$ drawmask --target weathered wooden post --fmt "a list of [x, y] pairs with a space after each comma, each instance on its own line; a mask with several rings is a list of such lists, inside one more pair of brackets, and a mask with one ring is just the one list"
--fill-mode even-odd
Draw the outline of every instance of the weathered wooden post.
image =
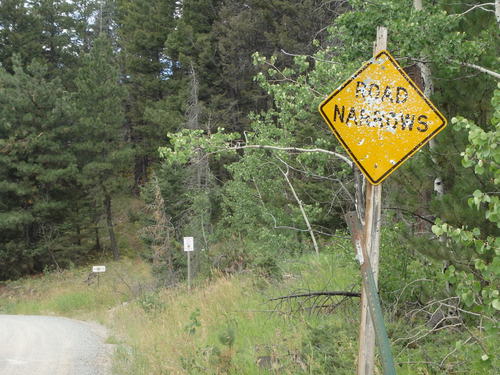
[[[367, 252], [373, 273], [374, 282], [376, 287], [378, 283], [379, 255], [380, 237], [381, 215], [381, 202], [382, 184], [374, 185], [367, 181], [365, 201], [365, 221], [363, 238], [364, 246]], [[361, 316], [359, 336], [358, 375], [369, 375], [373, 374], [374, 366], [375, 339], [375, 332], [369, 309], [367, 297], [367, 288], [364, 277], [361, 294]], [[376, 39], [374, 46], [373, 55], [376, 56], [380, 52], [387, 49], [387, 28], [378, 26]]]
[[184, 246], [184, 250], [187, 254], [187, 272], [188, 288], [190, 291], [191, 287], [191, 255], [190, 255], [194, 250], [194, 238], [192, 237], [185, 237], [183, 238]]
[[93, 266], [92, 271], [93, 273], [97, 273], [97, 285], [99, 288], [100, 282], [100, 273], [105, 272], [106, 272], [106, 266]]

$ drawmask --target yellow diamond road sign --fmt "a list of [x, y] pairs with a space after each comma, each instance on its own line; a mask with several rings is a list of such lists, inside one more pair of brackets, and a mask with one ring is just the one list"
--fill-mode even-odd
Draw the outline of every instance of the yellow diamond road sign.
[[335, 135], [370, 182], [375, 185], [379, 184], [404, 162], [446, 126], [447, 120], [424, 95], [387, 51], [382, 51], [360, 69], [320, 104], [319, 111]]

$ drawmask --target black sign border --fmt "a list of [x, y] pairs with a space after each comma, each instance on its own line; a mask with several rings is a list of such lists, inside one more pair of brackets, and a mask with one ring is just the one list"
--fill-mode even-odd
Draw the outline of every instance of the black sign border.
[[[444, 117], [430, 101], [421, 91], [387, 50], [383, 50], [377, 54], [374, 58], [369, 61], [363, 66], [337, 89], [326, 99], [320, 104], [319, 108], [320, 112], [332, 131], [356, 164], [362, 171], [363, 173], [373, 185], [377, 185], [383, 181], [389, 175], [409, 158], [438, 133], [447, 125], [447, 121]], [[334, 126], [322, 108], [326, 105], [340, 92], [350, 83], [353, 81], [364, 71], [378, 59], [384, 55], [389, 59], [394, 66], [406, 80], [416, 91], [442, 121], [442, 124], [437, 127], [432, 133], [418, 144], [404, 156], [378, 179], [374, 180], [361, 164], [336, 130]]]

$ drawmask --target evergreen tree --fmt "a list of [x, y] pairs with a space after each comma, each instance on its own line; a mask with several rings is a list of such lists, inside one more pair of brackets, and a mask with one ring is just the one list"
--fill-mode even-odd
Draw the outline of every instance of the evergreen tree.
[[0, 252], [2, 260], [1, 278], [17, 276], [27, 272], [40, 271], [48, 264], [58, 264], [55, 253], [67, 251], [65, 247], [61, 247], [53, 242], [63, 234], [73, 230], [65, 224], [65, 218], [69, 215], [76, 185], [77, 171], [76, 160], [71, 151], [71, 132], [70, 104], [68, 95], [59, 79], [49, 79], [50, 74], [47, 66], [37, 62], [30, 64], [26, 70], [21, 69], [19, 60], [13, 60], [14, 75], [0, 68], [0, 133], [1, 137], [0, 156], [0, 230], [2, 234], [0, 242]]
[[138, 188], [145, 180], [152, 162], [157, 159], [157, 149], [165, 138], [167, 130], [165, 124], [152, 123], [147, 115], [148, 110], [165, 97], [165, 83], [171, 73], [173, 62], [165, 55], [163, 50], [166, 39], [173, 28], [176, 1], [172, 0], [119, 0], [118, 5], [118, 27], [119, 43], [122, 49], [122, 57], [124, 68], [124, 80], [128, 93], [126, 118], [127, 136], [134, 149], [135, 156], [134, 167], [135, 189], [138, 193]]
[[247, 128], [249, 123], [248, 113], [267, 109], [269, 105], [268, 97], [253, 79], [260, 69], [253, 64], [252, 55], [256, 52], [264, 56], [276, 56], [275, 66], [280, 69], [290, 66], [293, 60], [293, 55], [311, 55], [316, 51], [312, 41], [323, 41], [327, 35], [326, 29], [336, 17], [347, 9], [346, 3], [320, 0], [282, 1], [271, 1], [255, 0], [249, 1], [233, 0], [224, 2], [213, 28], [216, 40], [216, 46], [220, 62], [220, 78], [225, 100], [222, 104], [225, 114], [224, 127], [240, 131]]
[[[312, 39], [316, 38], [321, 39], [325, 34], [324, 29], [333, 16], [342, 11], [342, 7], [329, 6], [323, 1], [299, 1], [295, 2], [279, 1], [226, 1], [188, 0], [183, 2], [175, 29], [170, 35], [166, 44], [166, 52], [171, 59], [177, 62], [167, 83], [181, 103], [177, 111], [171, 110], [176, 116], [169, 115], [164, 111], [157, 111], [157, 122], [166, 121], [173, 117], [178, 118], [181, 113], [184, 118], [178, 123], [177, 128], [202, 129], [207, 132], [215, 131], [219, 127], [242, 132], [248, 129], [250, 113], [268, 109], [271, 103], [263, 89], [253, 80], [258, 68], [253, 65], [252, 56], [256, 51], [268, 56], [274, 55], [278, 57], [275, 61], [277, 68], [283, 68], [290, 64], [292, 59], [285, 50], [292, 53], [313, 53]], [[219, 181], [226, 181], [229, 177], [228, 172], [220, 162], [212, 162], [209, 168]], [[186, 203], [186, 195], [176, 194], [173, 198], [176, 206], [179, 201]], [[203, 204], [203, 211], [221, 212], [213, 200], [210, 210]], [[191, 161], [192, 168], [199, 171], [194, 175], [199, 175], [201, 163]], [[183, 186], [194, 186], [191, 182], [184, 181]], [[192, 93], [196, 85], [196, 95]], [[177, 217], [174, 213], [170, 212], [173, 218]]]
[[[127, 171], [130, 160], [130, 149], [125, 145], [123, 132], [124, 114], [123, 104], [125, 96], [124, 87], [119, 84], [119, 72], [113, 52], [110, 40], [105, 34], [101, 34], [95, 41], [93, 47], [90, 52], [82, 57], [82, 66], [79, 70], [76, 81], [77, 92], [75, 102], [75, 112], [76, 122], [74, 126], [75, 137], [72, 147], [75, 153], [80, 174], [79, 180], [88, 199], [93, 200], [91, 207], [98, 208], [96, 200], [102, 199], [105, 216], [114, 258], [119, 259], [119, 251], [113, 227], [112, 208], [112, 196], [117, 191], [120, 184], [125, 184], [121, 176]], [[93, 218], [99, 217], [94, 213]], [[95, 243], [99, 243], [98, 237]]]
[[5, 0], [0, 5], [0, 60], [6, 69], [12, 73], [13, 69], [12, 59], [15, 54], [19, 55], [22, 66], [26, 66], [35, 58], [41, 59], [47, 65], [50, 76], [64, 76], [65, 84], [69, 84], [71, 80], [71, 75], [77, 63], [77, 57], [80, 50], [81, 38], [79, 31], [83, 30], [87, 20], [75, 16], [78, 9], [76, 3], [62, 0], [33, 0], [29, 1], [15, 0]]
[[42, 58], [43, 50], [40, 38], [41, 29], [40, 24], [31, 10], [27, 6], [26, 1], [20, 0], [5, 0], [0, 3], [0, 61], [3, 67], [9, 72], [13, 73], [13, 63], [12, 61], [14, 54], [17, 54], [24, 67], [35, 58]]

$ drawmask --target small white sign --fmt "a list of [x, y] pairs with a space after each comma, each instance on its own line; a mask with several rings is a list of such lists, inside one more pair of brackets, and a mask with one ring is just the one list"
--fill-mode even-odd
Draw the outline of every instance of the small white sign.
[[190, 252], [194, 251], [194, 238], [192, 237], [184, 237], [184, 251], [186, 252]]
[[106, 270], [106, 266], [93, 266], [92, 268], [92, 272], [97, 273], [105, 272]]

